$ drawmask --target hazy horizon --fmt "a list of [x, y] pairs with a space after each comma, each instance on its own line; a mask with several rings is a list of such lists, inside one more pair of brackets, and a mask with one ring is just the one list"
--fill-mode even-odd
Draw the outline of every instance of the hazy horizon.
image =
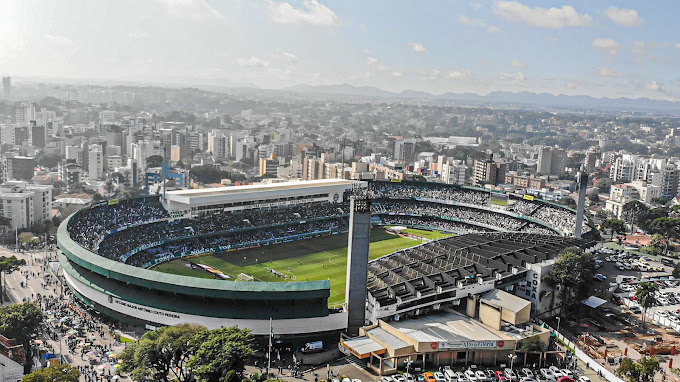
[[396, 93], [408, 90], [429, 92], [436, 95], [449, 92], [483, 94], [495, 91], [527, 92], [618, 98], [679, 99], [680, 81], [674, 70], [680, 62], [680, 50], [673, 2], [656, 2], [651, 5], [628, 1], [601, 3], [578, 1], [552, 3], [550, 9], [541, 1], [528, 1], [393, 3], [306, 0], [298, 1], [222, 1], [196, 0], [112, 1], [9, 1], [0, 4], [0, 73], [20, 80], [131, 83], [226, 87], [253, 87], [276, 90], [301, 84], [370, 86]]

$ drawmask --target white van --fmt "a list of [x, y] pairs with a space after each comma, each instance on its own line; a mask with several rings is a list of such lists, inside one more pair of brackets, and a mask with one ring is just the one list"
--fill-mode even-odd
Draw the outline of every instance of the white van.
[[458, 382], [458, 379], [454, 371], [450, 369], [447, 369], [443, 370], [444, 375], [447, 382]]

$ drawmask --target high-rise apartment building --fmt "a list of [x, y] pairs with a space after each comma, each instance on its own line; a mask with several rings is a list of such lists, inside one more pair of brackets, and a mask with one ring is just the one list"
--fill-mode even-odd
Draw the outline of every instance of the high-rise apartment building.
[[394, 141], [393, 152], [393, 159], [403, 161], [408, 164], [412, 164], [415, 160], [416, 141], [413, 137], [409, 139], [398, 139]]
[[500, 163], [493, 160], [492, 156], [491, 154], [488, 160], [476, 160], [474, 170], [474, 184], [478, 186], [483, 186], [487, 184], [497, 185], [505, 181], [505, 174], [507, 170], [507, 166], [506, 163]]
[[539, 152], [537, 171], [542, 174], [547, 175], [559, 175], [564, 169], [565, 154], [564, 150], [559, 149], [551, 147], [542, 147]]

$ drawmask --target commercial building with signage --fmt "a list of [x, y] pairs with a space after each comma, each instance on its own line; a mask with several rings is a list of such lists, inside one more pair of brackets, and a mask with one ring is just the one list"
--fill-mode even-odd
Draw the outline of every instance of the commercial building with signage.
[[516, 352], [523, 340], [537, 336], [543, 344], [548, 344], [550, 331], [528, 322], [532, 303], [503, 291], [495, 289], [480, 297], [472, 296], [466, 300], [465, 313], [451, 309], [446, 309], [422, 316], [391, 322], [381, 320], [376, 324], [361, 328], [359, 337], [343, 339], [341, 343], [341, 351], [366, 361], [368, 367], [381, 375], [394, 373], [397, 369], [404, 370], [406, 364], [410, 362], [415, 367], [462, 366], [475, 364], [479, 365], [508, 363], [508, 355]]

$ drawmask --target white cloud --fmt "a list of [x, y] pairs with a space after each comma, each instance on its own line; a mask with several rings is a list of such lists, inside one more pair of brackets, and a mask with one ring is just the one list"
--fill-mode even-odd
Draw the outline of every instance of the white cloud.
[[307, 24], [321, 26], [331, 26], [333, 27], [341, 25], [340, 19], [331, 9], [315, 0], [305, 0], [301, 8], [296, 8], [287, 2], [280, 2], [270, 1], [268, 7], [272, 20], [277, 23], [286, 24]]
[[392, 74], [392, 76], [397, 77], [403, 77], [404, 73], [400, 71], [393, 71]]
[[525, 68], [527, 65], [524, 63], [516, 59], [515, 59], [510, 62], [510, 66], [518, 68]]
[[526, 80], [526, 77], [523, 72], [512, 72], [514, 73], [501, 72], [499, 77], [503, 80], [509, 81], [513, 84], [518, 84]]
[[370, 55], [371, 53], [368, 49], [364, 49], [363, 48], [362, 53], [366, 55]]
[[458, 19], [460, 22], [466, 25], [474, 27], [485, 27], [486, 25], [483, 21], [475, 19], [471, 19], [467, 17], [464, 15], [460, 15]]
[[645, 43], [641, 41], [634, 41], [633, 44], [632, 53], [637, 54], [643, 54], [644, 52]]
[[291, 53], [287, 52], [282, 52], [281, 55], [282, 56], [292, 62], [296, 62], [299, 60], [298, 57]]
[[389, 68], [378, 60], [377, 58], [370, 56], [366, 58], [366, 64], [370, 66], [381, 72], [389, 70]]
[[601, 50], [608, 51], [606, 52], [613, 55], [618, 53], [619, 45], [616, 41], [610, 38], [596, 38], [592, 43], [592, 47]]
[[606, 9], [605, 13], [612, 21], [619, 25], [630, 27], [635, 27], [639, 26], [643, 24], [643, 19], [639, 17], [637, 10], [618, 8], [613, 6]]
[[603, 77], [618, 77], [620, 74], [614, 70], [610, 68], [606, 67], [597, 67], [596, 70], [598, 76]]
[[409, 45], [413, 50], [414, 52], [419, 53], [427, 53], [427, 49], [420, 43], [414, 42], [409, 43]]
[[201, 21], [209, 17], [219, 19], [223, 19], [223, 15], [216, 9], [210, 5], [204, 0], [156, 0], [167, 6], [168, 16], [179, 19], [184, 19], [196, 21]]
[[241, 66], [246, 67], [267, 67], [269, 64], [269, 62], [260, 58], [255, 56], [252, 56], [248, 58], [239, 58], [237, 63]]
[[576, 9], [571, 6], [566, 5], [559, 8], [554, 7], [550, 8], [542, 8], [540, 7], [532, 8], [517, 1], [500, 1], [496, 4], [495, 11], [503, 17], [511, 21], [522, 22], [535, 27], [558, 29], [566, 27], [578, 27], [591, 25], [592, 21], [592, 17], [587, 14], [580, 14]]
[[680, 49], [680, 43], [676, 43], [675, 45], [674, 43], [674, 47], [678, 49]]
[[492, 25], [488, 27], [487, 30], [490, 33], [494, 33], [499, 31], [501, 30], [497, 27]]
[[570, 89], [575, 89], [577, 88], [577, 84], [574, 82], [571, 82], [567, 83], [567, 88]]
[[656, 81], [652, 81], [645, 85], [647, 90], [658, 92], [664, 92], [664, 90], [662, 86]]
[[467, 78], [472, 76], [472, 73], [468, 70], [460, 69], [462, 70], [456, 70], [450, 71], [444, 74], [444, 77], [450, 79], [460, 79]]

